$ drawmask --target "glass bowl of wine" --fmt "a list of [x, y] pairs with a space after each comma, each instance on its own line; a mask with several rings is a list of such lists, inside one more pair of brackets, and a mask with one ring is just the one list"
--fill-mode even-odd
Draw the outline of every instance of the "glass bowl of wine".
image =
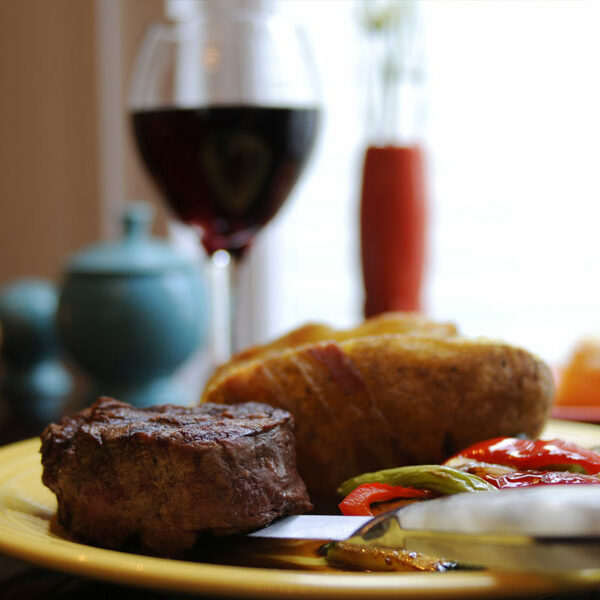
[[212, 282], [213, 355], [217, 363], [227, 359], [235, 348], [236, 269], [258, 232], [276, 215], [302, 173], [314, 146], [319, 127], [320, 115], [315, 68], [302, 30], [276, 13], [271, 5], [263, 0], [207, 0], [198, 4], [203, 11], [197, 18], [152, 26], [147, 33], [138, 53], [131, 81], [129, 107], [136, 144], [143, 162], [175, 218], [197, 229], [215, 276]]

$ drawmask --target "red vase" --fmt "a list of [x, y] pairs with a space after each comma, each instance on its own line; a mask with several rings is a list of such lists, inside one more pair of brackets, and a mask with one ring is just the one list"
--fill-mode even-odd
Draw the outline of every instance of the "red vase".
[[391, 146], [371, 146], [367, 149], [364, 162], [360, 216], [362, 269], [365, 295], [364, 314], [369, 317], [388, 311], [422, 311], [422, 288], [425, 258], [426, 196], [423, 152], [419, 146]]

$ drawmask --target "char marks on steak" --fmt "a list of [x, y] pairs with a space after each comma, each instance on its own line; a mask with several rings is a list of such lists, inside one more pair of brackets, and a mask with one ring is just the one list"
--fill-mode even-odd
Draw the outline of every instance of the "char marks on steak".
[[209, 404], [193, 407], [167, 405], [138, 409], [110, 398], [101, 398], [92, 406], [47, 428], [42, 434], [43, 481], [57, 496], [59, 522], [71, 535], [110, 548], [130, 547], [133, 543], [162, 555], [176, 555], [193, 546], [202, 533], [221, 535], [246, 532], [269, 523], [279, 516], [302, 513], [312, 508], [306, 489], [297, 472], [292, 417], [288, 412], [259, 403], [248, 403], [231, 406]]

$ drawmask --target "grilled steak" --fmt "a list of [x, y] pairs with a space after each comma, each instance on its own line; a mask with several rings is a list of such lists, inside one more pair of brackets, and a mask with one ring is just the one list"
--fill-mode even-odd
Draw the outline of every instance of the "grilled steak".
[[135, 546], [171, 557], [193, 546], [202, 532], [220, 535], [245, 532], [267, 524], [279, 516], [304, 512], [311, 508], [306, 489], [296, 470], [292, 417], [288, 412], [262, 404], [250, 403], [228, 406], [209, 404], [191, 408], [169, 405], [138, 409], [110, 398], [101, 398], [91, 407], [47, 427], [42, 436], [43, 483], [58, 496], [58, 521], [71, 535], [112, 549]]

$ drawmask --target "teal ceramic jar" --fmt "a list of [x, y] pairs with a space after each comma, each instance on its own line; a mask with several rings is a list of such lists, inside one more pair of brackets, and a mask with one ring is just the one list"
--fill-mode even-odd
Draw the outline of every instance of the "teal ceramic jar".
[[11, 427], [17, 421], [21, 421], [37, 433], [50, 421], [62, 416], [72, 385], [71, 377], [62, 365], [55, 327], [58, 294], [54, 284], [47, 280], [30, 278], [13, 281], [0, 288], [0, 327], [1, 331], [0, 354], [1, 363], [0, 392], [1, 399], [7, 402]]
[[60, 295], [58, 313], [58, 331], [64, 347], [94, 382], [93, 398], [100, 395], [110, 395], [139, 407], [165, 403], [186, 404], [195, 399], [178, 386], [173, 376], [179, 367], [201, 346], [206, 336], [206, 296], [198, 265], [166, 243], [149, 236], [152, 212], [147, 204], [131, 205], [124, 216], [124, 238], [118, 242], [92, 246], [68, 261]]

